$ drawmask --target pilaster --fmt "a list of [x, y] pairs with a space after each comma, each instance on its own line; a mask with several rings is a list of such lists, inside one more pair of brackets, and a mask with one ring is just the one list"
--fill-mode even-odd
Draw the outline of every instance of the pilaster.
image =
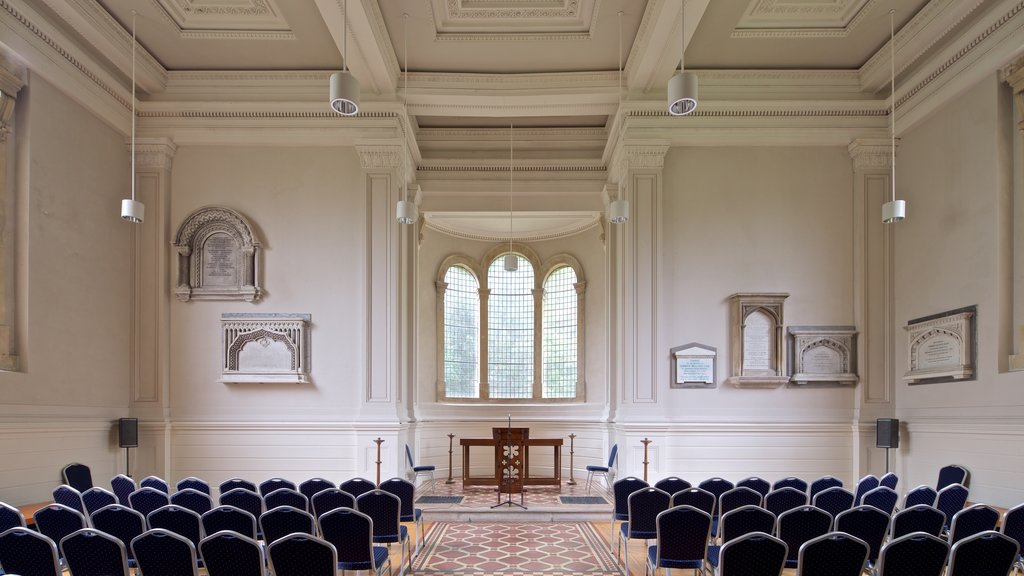
[[16, 306], [15, 226], [13, 221], [16, 217], [14, 206], [15, 191], [10, 185], [13, 179], [9, 178], [8, 163], [13, 157], [13, 137], [9, 137], [15, 129], [13, 122], [18, 93], [24, 85], [24, 71], [12, 60], [0, 51], [0, 371], [17, 371], [20, 367], [17, 345]]
[[[1004, 329], [1001, 325], [1000, 333], [1016, 334], [1016, 343], [1011, 342], [1010, 347], [1015, 353], [1009, 355], [1006, 366], [1009, 371], [1024, 371], [1024, 302], [1018, 295], [1020, 282], [1024, 272], [1024, 254], [1015, 248], [1024, 245], [1024, 227], [1015, 224], [1020, 221], [1019, 215], [1024, 213], [1024, 187], [1020, 177], [1024, 160], [1017, 151], [1018, 156], [1011, 161], [1015, 171], [1010, 198], [1008, 214], [1003, 214], [1006, 227], [1007, 241], [1010, 254], [1010, 278], [1005, 287], [1009, 293], [1005, 295], [1005, 302], [1009, 309], [1006, 315], [1010, 324]], [[1020, 145], [1024, 140], [1024, 56], [1020, 56], [1002, 69], [1001, 77], [1012, 89], [1016, 119], [1019, 132], [1013, 137], [1017, 144], [1013, 148], [1020, 150]]]

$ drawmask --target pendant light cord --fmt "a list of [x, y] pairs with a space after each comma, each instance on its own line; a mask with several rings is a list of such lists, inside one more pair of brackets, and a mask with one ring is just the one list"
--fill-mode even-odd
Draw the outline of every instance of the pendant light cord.
[[347, 8], [347, 0], [343, 0], [343, 66], [342, 71], [347, 73], [347, 23], [348, 19]]
[[[408, 71], [409, 67], [408, 60], [407, 22], [409, 17], [409, 13], [403, 13], [403, 58], [405, 66], [404, 83], [404, 91], [403, 104], [407, 125], [409, 120], [408, 109]], [[408, 186], [408, 174], [403, 175], [403, 200], [409, 201]], [[404, 168], [408, 168], [409, 160], [408, 156], [409, 152], [408, 147], [408, 142], [403, 146], [405, 154], [406, 164]]]
[[131, 186], [132, 200], [136, 201], [136, 155], [135, 144], [136, 122], [136, 83], [135, 79], [136, 75], [136, 19], [137, 13], [134, 9], [132, 12], [132, 94], [131, 98], [132, 106], [131, 139], [131, 171], [132, 179]]
[[510, 165], [509, 170], [510, 176], [509, 199], [509, 250], [510, 256], [513, 252], [513, 206], [512, 202], [513, 186], [513, 130], [514, 124], [510, 122]]
[[685, 45], [685, 8], [686, 0], [682, 0], [681, 7], [681, 34], [680, 57], [681, 57], [680, 64], [680, 71], [681, 73], [685, 71], [684, 61]]
[[[618, 96], [618, 109], [620, 117], [620, 135], [623, 130], [625, 117], [622, 111], [622, 72], [623, 68], [622, 59], [622, 17], [624, 13], [620, 10], [618, 13], [618, 63], [619, 67], [618, 74], [618, 84], [617, 88]], [[622, 193], [620, 181], [616, 195], [616, 200], [621, 200]], [[619, 180], [623, 179], [621, 174]]]
[[891, 39], [890, 43], [891, 47], [890, 51], [891, 69], [891, 175], [891, 192], [892, 202], [896, 199], [895, 139], [896, 129], [896, 101], [895, 78], [895, 52], [896, 48], [894, 34], [894, 17], [895, 11], [893, 8], [890, 12], [890, 35]]

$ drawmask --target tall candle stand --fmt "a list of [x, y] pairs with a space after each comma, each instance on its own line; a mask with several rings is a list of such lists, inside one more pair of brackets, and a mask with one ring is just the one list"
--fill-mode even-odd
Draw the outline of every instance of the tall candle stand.
[[453, 478], [453, 439], [455, 435], [452, 433], [446, 434], [449, 438], [449, 450], [448, 452], [449, 456], [448, 477], [444, 484], [448, 485], [456, 483]]
[[381, 444], [385, 441], [379, 437], [373, 441], [377, 445], [376, 450], [376, 483], [379, 487], [381, 480], [381, 476], [380, 472], [381, 468]]
[[648, 480], [648, 467], [649, 463], [648, 456], [648, 445], [653, 442], [647, 438], [646, 438], [640, 442], [644, 445], [644, 453], [643, 468], [644, 466], [643, 478], [645, 482]]
[[574, 464], [573, 460], [574, 452], [574, 440], [576, 436], [573, 432], [568, 436], [570, 439], [570, 477], [566, 485], [573, 486], [578, 483], [574, 480]]

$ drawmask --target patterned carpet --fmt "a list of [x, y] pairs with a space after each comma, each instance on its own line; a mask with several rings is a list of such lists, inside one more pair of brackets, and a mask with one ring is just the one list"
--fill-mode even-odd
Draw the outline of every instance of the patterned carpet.
[[622, 576], [622, 571], [589, 523], [454, 523], [440, 522], [433, 525], [428, 533], [425, 546], [414, 564], [416, 574], [441, 575], [506, 576]]

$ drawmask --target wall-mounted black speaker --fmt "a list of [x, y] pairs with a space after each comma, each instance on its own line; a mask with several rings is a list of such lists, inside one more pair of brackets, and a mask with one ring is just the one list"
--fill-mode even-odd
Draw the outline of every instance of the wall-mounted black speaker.
[[138, 418], [120, 418], [118, 421], [118, 439], [120, 448], [125, 448], [138, 447]]
[[899, 443], [900, 439], [899, 432], [899, 419], [876, 419], [876, 447], [881, 448], [899, 448]]

